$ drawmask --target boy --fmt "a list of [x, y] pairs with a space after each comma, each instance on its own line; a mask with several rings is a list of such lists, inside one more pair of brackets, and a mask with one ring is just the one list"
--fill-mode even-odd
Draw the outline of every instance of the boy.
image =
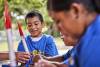
[[[35, 11], [32, 11], [28, 13], [25, 18], [26, 23], [28, 31], [29, 31], [30, 35], [29, 34], [26, 38], [25, 37], [26, 41], [29, 51], [34, 53], [35, 52], [39, 52], [46, 56], [54, 56], [58, 54], [58, 53], [54, 40], [53, 42], [53, 37], [49, 35], [43, 34], [42, 35], [43, 22], [43, 18], [41, 14], [39, 12]], [[25, 51], [23, 45], [22, 40], [19, 44], [18, 49], [18, 51]], [[29, 67], [29, 64], [33, 64], [32, 61], [32, 59], [29, 59], [31, 60], [26, 63], [26, 67]]]

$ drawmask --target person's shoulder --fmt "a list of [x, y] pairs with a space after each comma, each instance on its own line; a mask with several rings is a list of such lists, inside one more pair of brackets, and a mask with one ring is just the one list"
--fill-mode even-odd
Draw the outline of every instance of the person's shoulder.
[[30, 35], [26, 35], [25, 38], [30, 38], [31, 36]]
[[31, 36], [30, 35], [26, 35], [25, 38], [25, 40], [30, 40], [31, 38]]
[[47, 38], [53, 38], [53, 36], [48, 34], [43, 34], [43, 36], [45, 36]]

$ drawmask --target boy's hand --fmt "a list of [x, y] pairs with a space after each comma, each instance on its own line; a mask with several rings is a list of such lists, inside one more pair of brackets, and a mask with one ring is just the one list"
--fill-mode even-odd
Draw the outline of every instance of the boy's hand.
[[25, 52], [17, 52], [15, 53], [16, 57], [16, 61], [22, 63], [24, 63], [29, 60], [30, 56], [30, 54]]
[[36, 55], [34, 55], [33, 59], [33, 63], [34, 63], [38, 62], [41, 58], [42, 57], [38, 54]]

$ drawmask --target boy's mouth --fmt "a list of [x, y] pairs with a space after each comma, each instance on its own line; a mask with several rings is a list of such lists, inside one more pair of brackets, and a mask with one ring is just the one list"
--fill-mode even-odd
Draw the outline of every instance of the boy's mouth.
[[32, 30], [34, 29], [30, 29], [30, 32], [37, 32], [39, 30], [36, 29]]

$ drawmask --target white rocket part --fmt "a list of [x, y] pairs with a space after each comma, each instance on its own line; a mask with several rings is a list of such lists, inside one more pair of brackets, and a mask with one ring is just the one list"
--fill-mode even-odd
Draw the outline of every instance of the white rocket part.
[[13, 47], [14, 43], [13, 45], [12, 33], [11, 29], [7, 29], [6, 31], [8, 44], [9, 54], [10, 64], [11, 62], [11, 67], [16, 67], [15, 54], [14, 49], [13, 51]]

